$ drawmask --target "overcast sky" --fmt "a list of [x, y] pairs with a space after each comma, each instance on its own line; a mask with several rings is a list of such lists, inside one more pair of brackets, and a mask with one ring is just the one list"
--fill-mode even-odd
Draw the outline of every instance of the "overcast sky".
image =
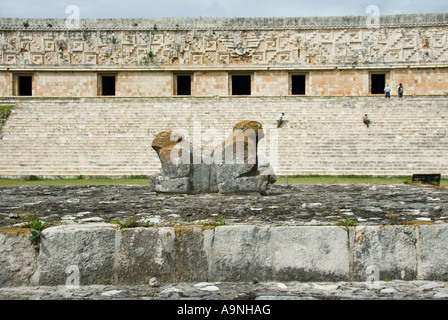
[[71, 14], [65, 12], [68, 5], [76, 5], [79, 9], [80, 18], [152, 18], [175, 17], [285, 17], [369, 15], [365, 9], [370, 5], [376, 5], [379, 9], [381, 15], [396, 14], [448, 12], [448, 0], [432, 0], [428, 1], [416, 0], [311, 0], [304, 1], [300, 0], [0, 0], [0, 17], [23, 18], [66, 18]]

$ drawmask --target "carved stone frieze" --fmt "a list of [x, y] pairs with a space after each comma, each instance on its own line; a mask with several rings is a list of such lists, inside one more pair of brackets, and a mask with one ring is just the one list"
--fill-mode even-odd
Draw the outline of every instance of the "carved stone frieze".
[[346, 27], [339, 25], [312, 28], [294, 25], [269, 29], [268, 21], [263, 24], [256, 23], [250, 19], [238, 21], [242, 26], [228, 26], [222, 21], [218, 20], [222, 25], [217, 24], [215, 30], [211, 24], [206, 28], [197, 28], [197, 20], [193, 26], [175, 24], [177, 28], [112, 28], [105, 22], [102, 30], [100, 20], [94, 27], [75, 30], [60, 28], [22, 28], [16, 21], [16, 26], [6, 28], [7, 19], [0, 19], [0, 64], [7, 65], [56, 65], [66, 63], [74, 65], [106, 65], [129, 66], [156, 64], [162, 66], [179, 65], [230, 65], [234, 64], [275, 65], [291, 65], [309, 67], [351, 65], [405, 64], [416, 65], [423, 63], [446, 64], [448, 60], [448, 38], [446, 17], [442, 15], [437, 23], [422, 25], [414, 25], [395, 23], [374, 28], [347, 23]]

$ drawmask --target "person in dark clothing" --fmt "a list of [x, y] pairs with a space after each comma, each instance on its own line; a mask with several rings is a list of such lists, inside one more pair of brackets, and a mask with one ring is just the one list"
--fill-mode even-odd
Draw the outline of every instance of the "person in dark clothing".
[[398, 98], [402, 98], [403, 97], [403, 93], [404, 89], [402, 83], [400, 83], [397, 89], [398, 89]]
[[367, 127], [368, 129], [371, 122], [369, 119], [367, 114], [365, 114], [363, 118], [363, 122]]

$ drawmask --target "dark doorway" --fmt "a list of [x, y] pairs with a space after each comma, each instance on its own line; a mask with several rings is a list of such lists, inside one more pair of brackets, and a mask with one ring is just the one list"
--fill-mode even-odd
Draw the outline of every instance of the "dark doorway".
[[294, 95], [305, 95], [306, 93], [306, 76], [304, 75], [292, 75], [291, 78], [291, 94]]
[[178, 75], [177, 78], [177, 95], [191, 95], [191, 76], [189, 75]]
[[103, 96], [114, 96], [115, 94], [115, 76], [102, 76], [102, 92], [101, 92]]
[[21, 96], [32, 96], [32, 76], [19, 76], [18, 79], [18, 95]]
[[384, 93], [385, 83], [385, 74], [371, 74], [371, 94], [382, 94]]
[[251, 76], [249, 75], [232, 75], [232, 95], [251, 95]]

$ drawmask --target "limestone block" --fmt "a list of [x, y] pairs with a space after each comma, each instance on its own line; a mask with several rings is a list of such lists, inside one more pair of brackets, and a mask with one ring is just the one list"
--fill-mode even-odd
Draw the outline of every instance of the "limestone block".
[[152, 228], [133, 228], [131, 229], [122, 229], [119, 233], [119, 243], [115, 268], [116, 276], [115, 280], [119, 283], [137, 283], [148, 282], [151, 277], [156, 276], [159, 278], [165, 269], [162, 264], [165, 262], [160, 242], [158, 229]]
[[165, 192], [170, 193], [174, 190], [178, 193], [188, 193], [191, 191], [189, 178], [168, 178], [164, 176], [157, 175], [149, 176], [151, 190], [164, 193]]
[[68, 225], [56, 226], [44, 230], [40, 246], [40, 251], [38, 259], [38, 269], [32, 278], [36, 285], [63, 285], [67, 284], [67, 279], [76, 272], [79, 276], [79, 284], [106, 284], [113, 283], [114, 259], [117, 225], [97, 223], [92, 224]]
[[151, 278], [156, 277], [159, 283], [167, 282], [190, 281], [206, 281], [207, 269], [206, 252], [204, 248], [204, 233], [202, 228], [194, 227], [182, 227], [172, 228], [165, 227], [161, 228], [140, 228], [124, 229], [120, 231], [120, 242], [117, 251], [117, 256], [115, 269], [116, 277], [116, 283], [131, 284], [148, 284]]
[[240, 226], [226, 226], [216, 227], [209, 255], [209, 281], [251, 281], [255, 279], [262, 280], [268, 280], [272, 278], [272, 255], [270, 241], [270, 228], [246, 225]]
[[299, 226], [293, 227], [277, 227], [272, 229], [272, 244], [273, 260], [275, 268], [275, 279], [279, 280], [316, 281], [330, 281], [347, 280], [349, 273], [349, 242], [347, 232], [344, 228], [329, 226], [307, 226], [305, 227]]
[[419, 237], [418, 247], [420, 252], [419, 267], [419, 278], [427, 280], [431, 280], [448, 279], [448, 250], [447, 246], [448, 232], [448, 225], [444, 224], [440, 225], [422, 225], [418, 227]]
[[[168, 261], [171, 275], [170, 281], [175, 282], [184, 281], [188, 282], [195, 281], [207, 281], [207, 259], [206, 248], [209, 244], [206, 240], [205, 233], [209, 230], [205, 227], [183, 226], [185, 227], [161, 228], [160, 235], [161, 238], [165, 237], [168, 241], [168, 246], [166, 242], [163, 247], [166, 253], [166, 260]], [[169, 234], [173, 231], [174, 235]]]
[[222, 193], [237, 193], [252, 192], [254, 193], [259, 192], [264, 193], [268, 187], [269, 180], [269, 176], [265, 175], [259, 175], [251, 177], [236, 177], [232, 175], [233, 170], [239, 165], [222, 165], [217, 167], [217, 172], [218, 190]]
[[30, 278], [37, 268], [37, 261], [38, 251], [34, 248], [29, 239], [30, 234], [28, 229], [0, 228], [0, 287], [9, 286], [22, 286], [30, 284]]
[[353, 268], [354, 280], [361, 281], [369, 279], [373, 280], [394, 279], [411, 280], [416, 278], [417, 272], [416, 231], [414, 226], [362, 226], [364, 227], [355, 227]]

